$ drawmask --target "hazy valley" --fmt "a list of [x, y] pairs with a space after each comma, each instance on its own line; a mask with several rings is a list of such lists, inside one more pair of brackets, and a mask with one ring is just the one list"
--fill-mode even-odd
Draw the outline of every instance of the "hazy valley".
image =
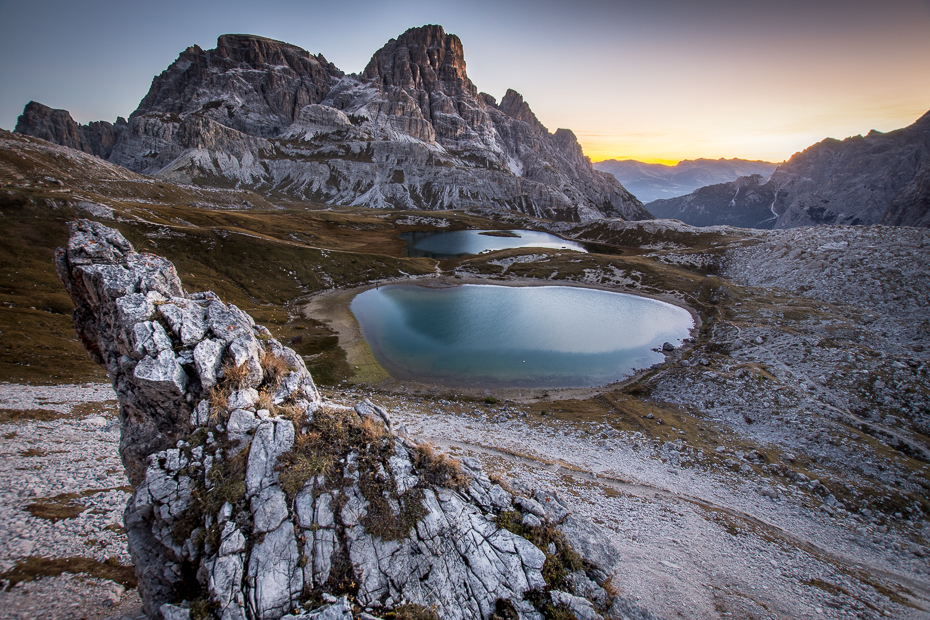
[[684, 160], [674, 165], [654, 164], [630, 160], [608, 160], [595, 162], [595, 169], [613, 174], [621, 183], [628, 190], [644, 203], [651, 203], [660, 199], [668, 199], [686, 195], [702, 187], [734, 181], [738, 178], [755, 174], [767, 177], [775, 170], [778, 164], [769, 162], [734, 159], [728, 160], [696, 159], [698, 160]]

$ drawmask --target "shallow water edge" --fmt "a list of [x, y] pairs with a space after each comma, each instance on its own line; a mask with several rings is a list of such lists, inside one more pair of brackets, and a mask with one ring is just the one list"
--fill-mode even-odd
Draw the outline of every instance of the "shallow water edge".
[[[486, 278], [437, 275], [433, 276], [391, 279], [347, 289], [333, 289], [313, 295], [300, 309], [305, 316], [325, 323], [337, 334], [339, 347], [345, 351], [350, 365], [357, 374], [347, 382], [353, 384], [366, 384], [379, 390], [401, 394], [422, 393], [455, 395], [464, 397], [483, 398], [490, 395], [519, 402], [534, 402], [544, 399], [584, 399], [637, 382], [655, 370], [642, 368], [632, 375], [613, 383], [592, 387], [556, 388], [454, 388], [426, 382], [402, 380], [392, 377], [378, 362], [362, 334], [361, 327], [349, 308], [355, 296], [367, 290], [390, 284], [407, 284], [425, 287], [453, 287], [465, 284], [488, 284], [517, 287], [552, 286], [552, 282], [529, 278], [511, 278], [504, 280], [490, 280]], [[609, 286], [585, 283], [562, 281], [557, 286], [593, 289], [626, 294], [664, 302], [688, 311], [694, 324], [689, 334], [692, 339], [703, 324], [698, 312], [679, 298], [668, 295], [649, 295]], [[685, 341], [679, 351], [689, 351], [692, 345]]]

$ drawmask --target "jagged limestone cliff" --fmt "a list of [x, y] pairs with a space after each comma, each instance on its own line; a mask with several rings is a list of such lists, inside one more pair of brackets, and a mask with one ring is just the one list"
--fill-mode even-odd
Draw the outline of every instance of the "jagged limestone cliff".
[[227, 186], [234, 184], [286, 198], [382, 208], [444, 209], [478, 206], [517, 211], [549, 219], [585, 221], [606, 217], [649, 219], [649, 213], [613, 176], [594, 170], [571, 131], [562, 128], [552, 134], [541, 124], [519, 94], [510, 90], [498, 105], [493, 97], [479, 92], [467, 76], [461, 41], [438, 26], [412, 28], [377, 51], [361, 75], [345, 75], [323, 57], [281, 42], [249, 35], [222, 35], [215, 49], [188, 48], [160, 75], [127, 123], [77, 125], [66, 112], [30, 103], [17, 126], [17, 131], [91, 152], [132, 170], [176, 181]]

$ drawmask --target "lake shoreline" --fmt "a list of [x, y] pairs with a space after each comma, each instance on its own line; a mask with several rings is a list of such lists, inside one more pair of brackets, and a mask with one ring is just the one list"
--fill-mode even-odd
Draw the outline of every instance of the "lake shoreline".
[[[551, 400], [586, 399], [636, 383], [654, 372], [662, 363], [638, 371], [619, 381], [598, 386], [582, 387], [522, 388], [465, 387], [398, 379], [391, 376], [375, 358], [362, 333], [361, 327], [350, 310], [350, 305], [355, 296], [365, 291], [385, 285], [407, 284], [429, 288], [449, 288], [468, 284], [521, 287], [570, 287], [591, 289], [624, 294], [665, 302], [688, 311], [695, 325], [689, 330], [692, 339], [702, 325], [699, 313], [679, 299], [665, 295], [646, 294], [601, 284], [565, 281], [553, 282], [530, 278], [509, 277], [504, 279], [442, 274], [394, 278], [345, 289], [332, 289], [314, 294], [300, 308], [305, 317], [323, 322], [337, 335], [339, 347], [345, 351], [349, 365], [356, 370], [356, 376], [346, 382], [354, 384], [366, 384], [375, 389], [397, 394], [440, 394], [467, 398], [482, 399], [489, 396], [521, 403], [533, 403]], [[691, 348], [691, 343], [686, 342], [666, 356], [666, 362], [674, 361]]]

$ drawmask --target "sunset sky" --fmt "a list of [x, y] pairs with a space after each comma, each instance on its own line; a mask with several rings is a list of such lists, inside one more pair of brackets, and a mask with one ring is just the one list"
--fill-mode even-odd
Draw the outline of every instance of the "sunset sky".
[[463, 41], [468, 73], [477, 88], [500, 99], [508, 87], [519, 91], [549, 131], [562, 127], [573, 129], [591, 159], [622, 158], [670, 162], [695, 157], [782, 160], [826, 137], [842, 138], [876, 129], [885, 131], [909, 125], [930, 108], [930, 0], [782, 0], [776, 3], [747, 0], [550, 1], [475, 0], [470, 3], [410, 0], [397, 2], [284, 0], [207, 2], [167, 0], [159, 2], [0, 0], [0, 128], [12, 129], [27, 100], [69, 110], [78, 122], [130, 116], [152, 81], [190, 44], [212, 49], [221, 33], [250, 33], [283, 40], [324, 56], [346, 72], [360, 72], [377, 48], [410, 27], [436, 22]]

